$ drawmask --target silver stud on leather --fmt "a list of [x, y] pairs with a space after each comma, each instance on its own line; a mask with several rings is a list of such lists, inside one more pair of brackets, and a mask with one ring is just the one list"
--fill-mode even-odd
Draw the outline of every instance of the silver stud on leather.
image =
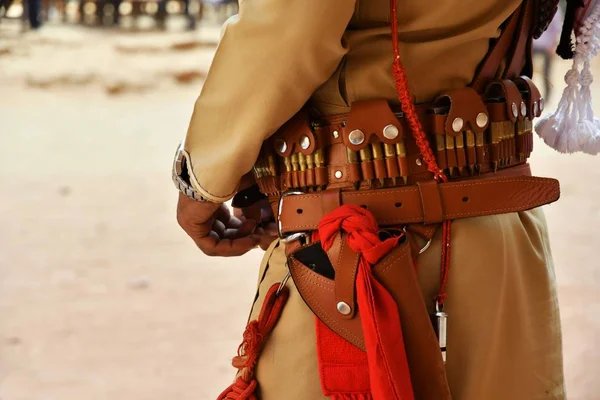
[[417, 158], [416, 161], [417, 166], [422, 166], [423, 162], [424, 161], [420, 158]]
[[396, 138], [399, 134], [399, 129], [394, 125], [388, 125], [383, 128], [383, 136], [386, 138], [391, 140]]
[[486, 126], [488, 122], [489, 119], [487, 114], [482, 112], [478, 114], [476, 118], [476, 123], [479, 128], [482, 128]]
[[338, 170], [334, 173], [335, 178], [339, 179], [342, 178], [343, 174], [342, 171]]
[[351, 312], [351, 308], [347, 303], [343, 302], [338, 302], [337, 305], [337, 310], [343, 315], [349, 315]]
[[463, 129], [464, 125], [464, 122], [462, 118], [458, 117], [454, 119], [452, 123], [452, 128], [455, 132], [459, 132]]
[[283, 153], [287, 150], [287, 143], [282, 139], [280, 138], [275, 141], [275, 145], [278, 152]]
[[513, 115], [515, 118], [518, 117], [518, 109], [517, 104], [513, 102], [511, 106], [512, 107], [512, 111]]
[[332, 134], [335, 139], [339, 138], [339, 131], [335, 130], [332, 133]]
[[304, 150], [308, 149], [310, 146], [310, 140], [308, 136], [304, 135], [302, 135], [300, 139], [300, 147]]
[[521, 102], [520, 106], [521, 110], [521, 114], [523, 117], [527, 115], [527, 107], [525, 103], [523, 102]]
[[359, 145], [363, 143], [365, 139], [365, 135], [364, 134], [361, 130], [357, 129], [352, 131], [351, 131], [349, 135], [349, 140], [351, 144], [355, 145]]
[[536, 100], [533, 105], [533, 110], [534, 116], [537, 116], [539, 111], [538, 104], [538, 103]]
[[543, 111], [544, 110], [545, 102], [544, 98], [540, 98], [539, 103], [539, 107], [540, 111]]

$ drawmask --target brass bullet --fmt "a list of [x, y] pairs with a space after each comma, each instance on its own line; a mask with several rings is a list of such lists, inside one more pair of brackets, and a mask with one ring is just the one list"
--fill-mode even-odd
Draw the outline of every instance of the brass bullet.
[[493, 171], [496, 173], [498, 166], [500, 160], [499, 145], [501, 139], [504, 126], [502, 122], [492, 122], [490, 125], [490, 134], [491, 138], [490, 142], [491, 146], [491, 158]]
[[400, 173], [405, 185], [408, 181], [409, 169], [408, 164], [406, 147], [403, 138], [397, 143], [395, 144], [395, 148], [397, 156], [400, 169]]
[[299, 186], [301, 187], [305, 187], [307, 186], [306, 181], [306, 173], [307, 167], [306, 156], [302, 153], [298, 153], [299, 175]]
[[354, 151], [349, 148], [347, 148], [347, 159], [348, 163], [353, 164], [358, 163], [359, 161], [359, 159], [358, 152]]
[[316, 151], [314, 155], [314, 159], [316, 168], [324, 167], [324, 150], [322, 149], [320, 149]]
[[259, 180], [258, 179], [262, 178], [260, 169], [258, 165], [258, 163], [256, 163], [253, 167], [253, 174], [255, 178], [255, 179]]
[[[318, 149], [314, 154], [315, 169], [319, 169], [324, 168], [325, 160], [324, 150], [322, 149]], [[319, 171], [315, 171], [315, 178], [317, 189], [321, 189], [325, 187], [327, 183], [327, 181], [322, 181], [321, 174], [319, 174]]]
[[485, 159], [484, 155], [485, 131], [483, 132], [479, 132], [475, 134], [475, 142], [476, 158], [476, 162], [475, 169], [478, 169], [480, 171]]
[[396, 160], [396, 153], [394, 145], [388, 144], [384, 144], [384, 150], [388, 172], [388, 176], [391, 178], [393, 186], [396, 186], [397, 176], [399, 176], [398, 166]]
[[367, 146], [359, 151], [361, 165], [361, 169], [363, 172], [363, 176], [367, 181], [367, 183], [370, 187], [372, 184], [372, 178], [374, 175], [372, 160], [373, 158], [370, 146]]
[[360, 176], [359, 157], [358, 152], [354, 151], [349, 148], [346, 148], [347, 156], [347, 161], [349, 164], [350, 175], [355, 188], [358, 189], [360, 182]]
[[287, 173], [291, 172], [292, 170], [291, 158], [288, 156], [283, 158], [284, 166]]
[[270, 155], [267, 158], [267, 160], [268, 168], [270, 176], [277, 176], [277, 167], [275, 157], [276, 156]]
[[313, 187], [315, 183], [315, 174], [314, 167], [315, 169], [314, 156], [311, 154], [307, 155], [306, 156], [307, 178], [307, 186]]
[[467, 161], [469, 172], [473, 174], [475, 163], [476, 165], [475, 140], [475, 135], [473, 131], [467, 130], [465, 133], [466, 140], [467, 154]]
[[293, 184], [292, 177], [292, 170], [291, 157], [287, 156], [288, 157], [283, 157], [283, 161], [285, 170], [285, 174], [282, 174], [283, 179], [282, 180], [282, 189], [284, 190], [292, 188]]
[[299, 169], [301, 171], [306, 171], [307, 167], [306, 155], [305, 155], [302, 153], [298, 153], [298, 157]]
[[299, 176], [299, 158], [298, 153], [296, 153], [291, 155], [292, 173], [292, 184], [294, 188], [300, 187]]
[[292, 171], [298, 171], [299, 169], [299, 154], [297, 153], [293, 154], [291, 156]]
[[445, 135], [445, 139], [446, 155], [449, 173], [451, 177], [454, 172], [454, 168], [458, 166], [457, 155], [455, 149], [455, 138], [450, 135]]
[[463, 133], [460, 133], [454, 138], [457, 156], [457, 162], [459, 174], [462, 176], [462, 174], [464, 170], [464, 168], [467, 164], [464, 148], [464, 140]]
[[307, 169], [313, 169], [315, 166], [314, 160], [314, 156], [311, 154], [309, 155], [307, 155], [306, 158]]
[[382, 149], [381, 143], [374, 143], [370, 146], [372, 147], [372, 151], [375, 169], [375, 174], [381, 186], [384, 186], [385, 182], [385, 165], [383, 160], [384, 156], [384, 153]]

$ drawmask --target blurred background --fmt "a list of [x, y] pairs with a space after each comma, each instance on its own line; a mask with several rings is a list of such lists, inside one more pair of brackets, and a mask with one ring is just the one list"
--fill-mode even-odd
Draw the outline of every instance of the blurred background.
[[[238, 10], [236, 2], [196, 0], [0, 0], [0, 400], [211, 400], [230, 383], [235, 370], [229, 365], [239, 343], [254, 292], [261, 252], [257, 250], [237, 259], [216, 259], [203, 256], [175, 223], [176, 192], [170, 180], [172, 156], [187, 127], [191, 112], [214, 53], [223, 21]], [[532, 162], [535, 174], [560, 178], [563, 198], [546, 209], [553, 247], [564, 330], [565, 363], [569, 400], [600, 400], [600, 294], [600, 262], [597, 251], [600, 246], [600, 170], [597, 159], [583, 155], [560, 155], [537, 140]], [[536, 79], [548, 99], [546, 110], [554, 110], [563, 89], [563, 77], [570, 64], [553, 55], [559, 31], [551, 29], [536, 45]], [[594, 83], [595, 109], [600, 116], [600, 86]], [[600, 77], [600, 63], [594, 63], [594, 72]]]

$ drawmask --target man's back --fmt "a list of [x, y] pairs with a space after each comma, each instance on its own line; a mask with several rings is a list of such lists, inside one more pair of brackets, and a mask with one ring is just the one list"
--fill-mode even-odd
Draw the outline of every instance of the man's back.
[[[490, 41], [499, 35], [501, 25], [520, 4], [519, 0], [467, 0], [429, 1], [397, 1], [398, 15], [400, 54], [406, 69], [411, 89], [417, 103], [429, 101], [441, 92], [460, 87], [468, 86], [473, 78], [476, 69], [488, 50]], [[398, 101], [391, 70], [393, 51], [389, 21], [390, 3], [386, 0], [359, 0], [344, 37], [348, 52], [336, 72], [313, 96], [314, 103], [326, 114], [346, 112], [353, 101], [385, 97], [391, 101]]]

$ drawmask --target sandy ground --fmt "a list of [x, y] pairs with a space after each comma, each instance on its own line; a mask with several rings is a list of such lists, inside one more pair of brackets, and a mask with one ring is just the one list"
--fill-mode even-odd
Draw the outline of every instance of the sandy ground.
[[[230, 381], [233, 371], [229, 363], [238, 345], [254, 290], [260, 250], [236, 259], [212, 259], [201, 255], [174, 222], [175, 193], [170, 180], [170, 166], [175, 146], [185, 131], [192, 107], [212, 57], [219, 28], [209, 26], [194, 33], [138, 34], [50, 26], [40, 33], [18, 35], [0, 26], [0, 400], [116, 400], [213, 399]], [[600, 334], [600, 277], [598, 256], [600, 212], [600, 160], [581, 155], [561, 156], [538, 142], [533, 161], [536, 174], [559, 177], [564, 191], [560, 202], [546, 208], [553, 243], [564, 328], [565, 361], [570, 400], [600, 400], [600, 351], [596, 342]], [[561, 63], [553, 80], [560, 86]]]

